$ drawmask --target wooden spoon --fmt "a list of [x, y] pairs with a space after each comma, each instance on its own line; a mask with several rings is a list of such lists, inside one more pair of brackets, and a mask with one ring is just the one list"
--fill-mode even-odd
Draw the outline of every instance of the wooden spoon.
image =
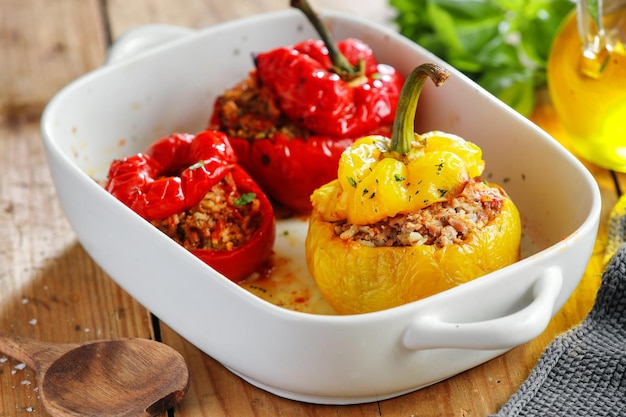
[[128, 338], [88, 342], [83, 344], [54, 344], [21, 338], [0, 330], [0, 351], [24, 363], [36, 372], [41, 402], [51, 416], [80, 417], [86, 416], [145, 417], [158, 415], [180, 402], [186, 393], [189, 385], [189, 370], [183, 358], [177, 351], [162, 343], [146, 339]]

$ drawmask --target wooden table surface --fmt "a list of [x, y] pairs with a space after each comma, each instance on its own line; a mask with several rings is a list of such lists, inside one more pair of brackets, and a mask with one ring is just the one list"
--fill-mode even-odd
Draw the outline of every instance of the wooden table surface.
[[[369, 404], [348, 406], [319, 406], [287, 400], [262, 391], [238, 378], [161, 323], [113, 282], [89, 257], [78, 242], [61, 210], [50, 178], [40, 135], [40, 117], [47, 102], [55, 93], [75, 78], [102, 65], [109, 45], [127, 30], [147, 23], [165, 23], [201, 28], [232, 19], [287, 7], [287, 0], [186, 0], [182, 2], [167, 0], [0, 0], [0, 328], [22, 336], [53, 342], [75, 342], [129, 336], [159, 339], [183, 353], [191, 369], [191, 387], [183, 402], [168, 414], [178, 417], [265, 416], [485, 416], [496, 411], [524, 381], [547, 345], [555, 336], [580, 322], [591, 308], [600, 281], [608, 213], [626, 183], [626, 176], [586, 164], [599, 183], [603, 199], [602, 223], [593, 256], [581, 283], [571, 298], [538, 338], [480, 366], [427, 388], [396, 398]], [[39, 402], [34, 372], [0, 353], [0, 417], [47, 416]], [[315, 8], [338, 8], [388, 25], [393, 14], [385, 0], [350, 1], [311, 0]], [[538, 107], [534, 120], [567, 146], [567, 140], [552, 116], [550, 105]]]

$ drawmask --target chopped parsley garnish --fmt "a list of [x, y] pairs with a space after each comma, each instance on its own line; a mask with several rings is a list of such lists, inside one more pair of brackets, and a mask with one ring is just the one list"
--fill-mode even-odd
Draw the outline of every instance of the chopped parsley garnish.
[[244, 193], [236, 200], [234, 204], [238, 207], [251, 203], [256, 197], [256, 193]]

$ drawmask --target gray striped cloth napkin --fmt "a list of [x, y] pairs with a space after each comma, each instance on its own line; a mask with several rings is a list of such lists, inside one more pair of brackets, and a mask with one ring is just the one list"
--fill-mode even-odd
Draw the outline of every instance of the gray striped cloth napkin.
[[608, 265], [604, 273], [594, 306], [589, 314], [581, 324], [556, 338], [547, 348], [528, 378], [494, 417], [578, 417], [602, 417], [607, 416], [626, 417], [626, 246], [624, 242], [626, 238], [626, 198], [622, 198], [613, 211], [610, 219], [607, 252]]

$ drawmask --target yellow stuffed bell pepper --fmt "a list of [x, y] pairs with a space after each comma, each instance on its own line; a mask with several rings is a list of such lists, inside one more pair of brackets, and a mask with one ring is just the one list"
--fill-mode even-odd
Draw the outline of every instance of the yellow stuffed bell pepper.
[[449, 75], [443, 68], [432, 64], [425, 64], [416, 68], [407, 79], [402, 91], [391, 139], [383, 136], [362, 137], [343, 153], [339, 165], [337, 179], [317, 189], [311, 197], [313, 207], [306, 242], [306, 256], [308, 268], [324, 298], [339, 314], [353, 314], [377, 311], [411, 302], [445, 290], [516, 262], [520, 257], [521, 223], [517, 208], [501, 187], [487, 183], [480, 178], [484, 168], [481, 148], [457, 136], [441, 132], [431, 132], [421, 135], [414, 133], [414, 116], [419, 95], [428, 76], [439, 86]]

